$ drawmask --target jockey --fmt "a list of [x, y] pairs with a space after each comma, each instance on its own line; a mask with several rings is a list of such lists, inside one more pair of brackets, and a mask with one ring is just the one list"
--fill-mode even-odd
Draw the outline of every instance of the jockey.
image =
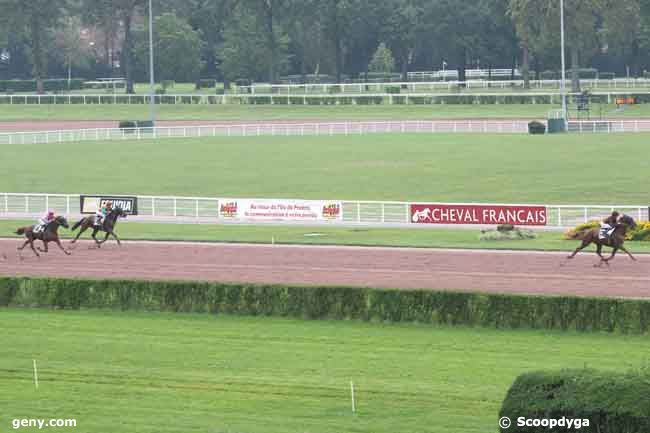
[[602, 239], [608, 238], [612, 234], [616, 227], [618, 220], [619, 214], [617, 211], [613, 211], [611, 215], [604, 219], [601, 223], [601, 227], [599, 235], [599, 238]]
[[39, 219], [36, 227], [35, 230], [36, 233], [43, 231], [47, 228], [47, 225], [55, 219], [55, 215], [53, 211], [50, 210]]
[[107, 215], [111, 212], [112, 208], [112, 201], [106, 201], [104, 207], [98, 209], [95, 215], [95, 224], [93, 224], [97, 227], [101, 227], [104, 219], [106, 215]]

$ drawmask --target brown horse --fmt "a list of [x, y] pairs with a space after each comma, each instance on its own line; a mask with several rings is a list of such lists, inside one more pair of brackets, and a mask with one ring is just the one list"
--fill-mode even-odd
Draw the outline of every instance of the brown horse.
[[[620, 216], [620, 218], [612, 234], [607, 239], [600, 239], [599, 234], [600, 228], [595, 228], [584, 232], [578, 239], [582, 239], [582, 244], [570, 255], [566, 258], [571, 259], [580, 251], [592, 243], [596, 244], [596, 253], [602, 260], [594, 266], [600, 267], [603, 262], [609, 266], [609, 260], [613, 259], [616, 253], [619, 249], [625, 252], [632, 260], [636, 260], [628, 250], [623, 246], [627, 230], [636, 228], [636, 224], [633, 218], [627, 215]], [[601, 254], [603, 246], [611, 247], [612, 251], [610, 257], [604, 258]]]
[[[114, 230], [119, 217], [126, 217], [126, 212], [119, 207], [115, 207], [104, 218], [101, 227], [95, 225], [95, 215], [88, 216], [83, 218], [72, 226], [71, 230], [73, 231], [80, 227], [81, 229], [70, 243], [75, 243], [84, 231], [91, 227], [93, 227], [92, 237], [95, 241], [98, 248], [107, 240], [109, 235], [113, 236], [119, 245], [121, 245], [120, 241]], [[105, 236], [103, 240], [99, 241], [96, 237], [96, 235], [100, 230], [105, 232]]]
[[34, 240], [41, 240], [44, 245], [44, 249], [38, 248], [39, 251], [47, 253], [48, 251], [48, 242], [55, 242], [65, 254], [70, 255], [70, 252], [63, 247], [59, 239], [58, 232], [59, 225], [69, 229], [68, 221], [63, 216], [59, 216], [49, 223], [44, 231], [36, 232], [34, 231], [35, 225], [18, 228], [15, 233], [19, 235], [25, 235], [26, 239], [23, 245], [17, 248], [21, 252], [27, 244], [30, 244], [31, 250], [35, 253], [37, 257], [40, 257], [33, 244]]

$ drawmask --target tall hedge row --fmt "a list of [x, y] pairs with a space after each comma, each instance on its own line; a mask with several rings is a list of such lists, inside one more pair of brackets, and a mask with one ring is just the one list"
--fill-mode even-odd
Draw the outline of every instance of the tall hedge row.
[[[624, 373], [586, 369], [581, 370], [546, 371], [526, 373], [518, 377], [510, 388], [502, 405], [499, 417], [508, 417], [512, 423], [510, 427], [501, 429], [501, 433], [537, 433], [543, 431], [552, 431], [558, 433], [582, 431], [587, 432], [612, 433], [650, 433], [650, 374], [646, 370]], [[532, 425], [535, 419], [552, 419], [559, 420], [564, 418], [563, 425], [557, 425], [553, 428]], [[574, 420], [572, 427], [568, 427], [568, 420]], [[520, 417], [529, 419], [528, 426]], [[576, 421], [582, 425], [576, 430]]]
[[228, 284], [202, 282], [173, 282], [118, 280], [97, 280], [0, 277], [0, 306], [33, 306], [78, 309], [83, 308], [102, 308], [128, 310], [143, 310], [288, 316], [315, 319], [329, 318], [428, 323], [499, 328], [522, 328], [633, 333], [646, 333], [650, 328], [650, 302], [641, 300], [503, 295], [422, 290], [397, 290], [339, 287], [292, 287], [272, 285]]
[[[0, 80], [0, 92], [35, 92], [37, 89], [37, 84], [36, 80]], [[81, 90], [83, 85], [84, 80], [80, 79], [72, 79], [70, 82], [70, 87], [68, 87], [68, 79], [45, 79], [43, 81], [44, 91], [51, 91]]]

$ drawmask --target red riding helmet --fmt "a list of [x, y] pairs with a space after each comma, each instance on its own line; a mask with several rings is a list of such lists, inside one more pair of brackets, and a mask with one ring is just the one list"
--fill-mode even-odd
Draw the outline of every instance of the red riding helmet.
[[55, 215], [53, 211], [49, 210], [51, 211], [48, 211], [47, 216], [50, 217], [54, 217], [54, 215]]

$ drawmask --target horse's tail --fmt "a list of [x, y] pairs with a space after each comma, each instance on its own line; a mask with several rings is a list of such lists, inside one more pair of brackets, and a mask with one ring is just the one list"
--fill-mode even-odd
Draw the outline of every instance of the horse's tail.
[[25, 228], [23, 227], [19, 228], [15, 231], [15, 234], [19, 235], [23, 235], [25, 232]]
[[72, 231], [76, 230], [85, 220], [85, 218], [82, 218], [82, 219], [75, 223], [70, 229]]

